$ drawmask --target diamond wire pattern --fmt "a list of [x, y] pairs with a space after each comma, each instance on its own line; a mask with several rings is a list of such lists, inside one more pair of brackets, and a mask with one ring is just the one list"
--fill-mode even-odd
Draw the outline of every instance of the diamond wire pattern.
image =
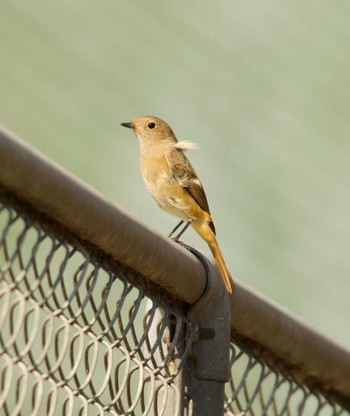
[[174, 380], [181, 369], [196, 334], [196, 326], [189, 324], [180, 312], [160, 304], [156, 299], [148, 297], [140, 287], [130, 283], [124, 274], [122, 268], [110, 267], [107, 262], [98, 262], [78, 240], [68, 243], [47, 231], [9, 206], [0, 205], [0, 406], [4, 414], [63, 414], [68, 415], [91, 414], [151, 414], [160, 415], [164, 413], [168, 396], [172, 396], [175, 404], [174, 415], [179, 412], [181, 395]]
[[[173, 415], [181, 414], [182, 393], [175, 381], [185, 363], [198, 332], [198, 327], [187, 321], [182, 312], [151, 295], [139, 286], [125, 268], [96, 257], [92, 251], [76, 240], [67, 241], [33, 221], [25, 214], [18, 212], [7, 203], [0, 203], [0, 407], [5, 415], [25, 414], [106, 415], [168, 415], [166, 408], [169, 397], [173, 398]], [[348, 414], [345, 410], [270, 366], [252, 352], [231, 343], [231, 377], [226, 386], [225, 416], [295, 415], [338, 416]]]
[[265, 415], [272, 416], [282, 415], [289, 416], [338, 416], [349, 414], [341, 406], [328, 400], [323, 396], [315, 392], [310, 391], [306, 386], [298, 383], [289, 376], [268, 365], [261, 359], [257, 357], [250, 351], [240, 348], [232, 343], [231, 346], [231, 377], [229, 382], [226, 387], [225, 415], [256, 416], [261, 416]]

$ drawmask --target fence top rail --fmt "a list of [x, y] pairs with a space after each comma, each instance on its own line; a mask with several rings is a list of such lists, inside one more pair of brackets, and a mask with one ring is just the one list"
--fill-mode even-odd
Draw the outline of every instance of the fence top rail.
[[[62, 225], [72, 233], [96, 246], [162, 287], [173, 296], [189, 304], [196, 302], [206, 289], [206, 272], [198, 258], [169, 239], [151, 230], [83, 182], [79, 180], [29, 146], [5, 129], [0, 127], [0, 186]], [[267, 351], [283, 363], [286, 371], [291, 371], [293, 376], [310, 386], [327, 390], [350, 409], [350, 352], [311, 328], [277, 305], [236, 280], [234, 292], [231, 298], [232, 333], [240, 339], [252, 341], [255, 348]], [[215, 288], [217, 282], [212, 282]]]

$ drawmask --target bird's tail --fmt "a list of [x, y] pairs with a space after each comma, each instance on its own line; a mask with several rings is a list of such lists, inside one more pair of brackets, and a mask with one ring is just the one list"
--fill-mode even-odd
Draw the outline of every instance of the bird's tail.
[[204, 215], [206, 216], [205, 220], [200, 221], [200, 220], [192, 222], [192, 226], [202, 238], [206, 241], [210, 248], [218, 267], [224, 284], [227, 292], [232, 293], [232, 286], [231, 279], [224, 260], [220, 249], [217, 242], [215, 234], [215, 229], [209, 213], [205, 212]]
[[208, 240], [208, 244], [210, 248], [218, 267], [224, 284], [226, 289], [229, 293], [232, 293], [232, 286], [231, 279], [224, 260], [221, 251], [215, 238], [216, 237], [209, 242]]

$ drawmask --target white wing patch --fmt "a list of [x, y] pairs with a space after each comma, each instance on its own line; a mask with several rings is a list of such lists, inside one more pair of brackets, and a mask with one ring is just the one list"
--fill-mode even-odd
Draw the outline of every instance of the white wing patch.
[[195, 178], [191, 180], [192, 182], [201, 187], [202, 187], [202, 185], [199, 179], [197, 178]]

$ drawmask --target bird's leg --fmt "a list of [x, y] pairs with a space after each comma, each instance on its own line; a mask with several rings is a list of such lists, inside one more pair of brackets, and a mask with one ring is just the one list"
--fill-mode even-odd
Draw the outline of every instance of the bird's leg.
[[176, 242], [178, 242], [179, 239], [186, 230], [190, 225], [192, 223], [192, 219], [189, 219], [186, 223], [182, 230], [181, 230], [177, 236], [172, 239]]
[[178, 228], [182, 225], [184, 221], [182, 220], [181, 220], [170, 233], [168, 236], [169, 237], [171, 237]]

